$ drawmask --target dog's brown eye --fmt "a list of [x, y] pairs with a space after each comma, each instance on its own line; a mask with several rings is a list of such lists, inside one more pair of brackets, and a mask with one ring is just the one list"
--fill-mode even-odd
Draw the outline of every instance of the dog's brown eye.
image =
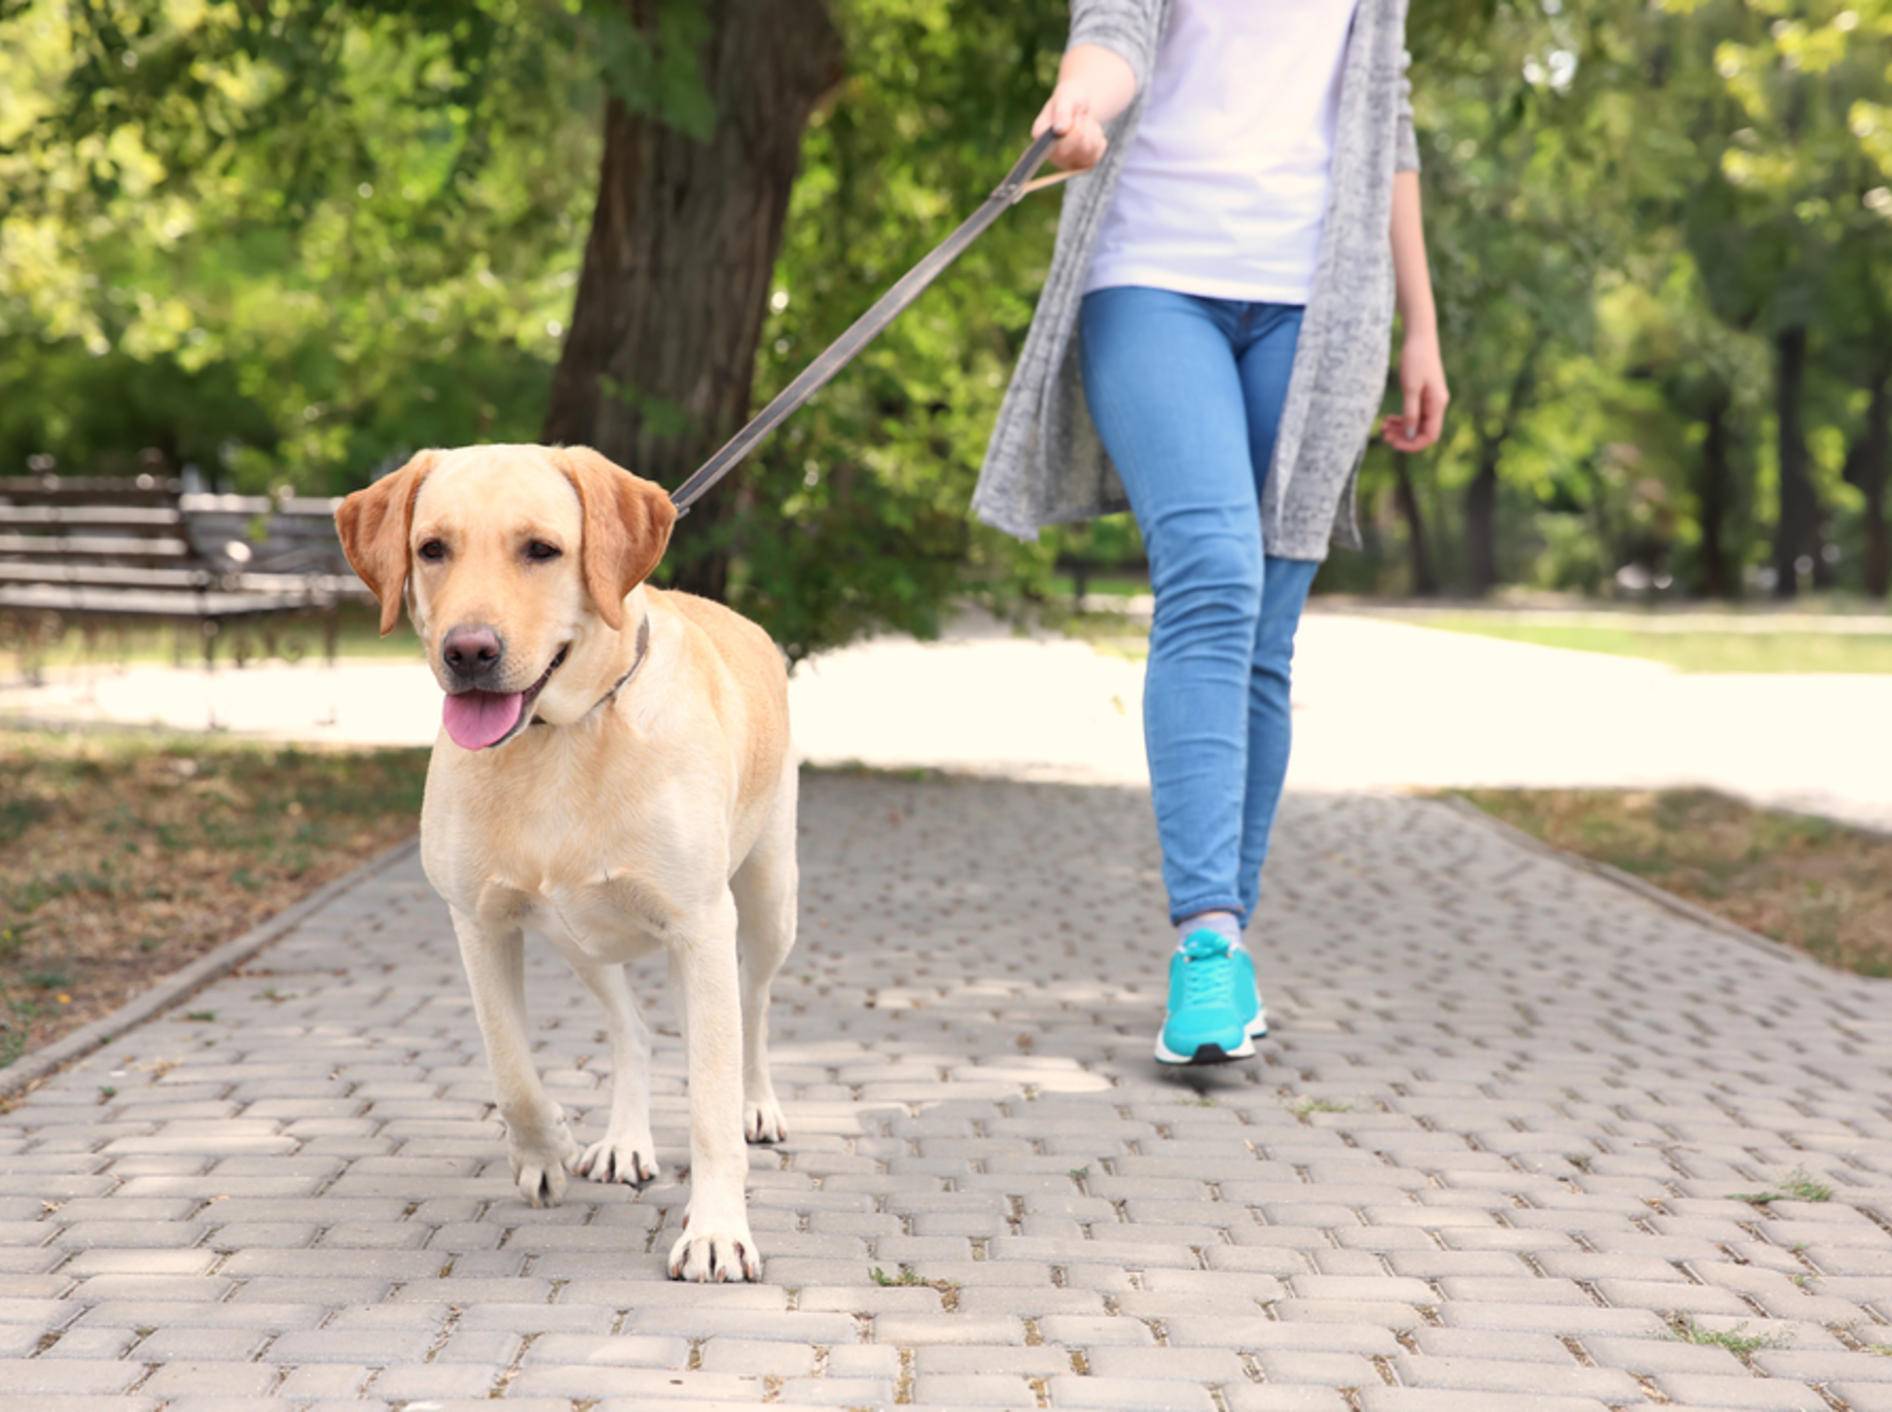
[[534, 562], [544, 562], [560, 557], [563, 552], [558, 546], [542, 540], [531, 540], [526, 547], [525, 554], [527, 559]]
[[436, 538], [425, 541], [419, 546], [417, 552], [420, 558], [429, 562], [438, 562], [446, 558], [446, 547], [442, 541]]

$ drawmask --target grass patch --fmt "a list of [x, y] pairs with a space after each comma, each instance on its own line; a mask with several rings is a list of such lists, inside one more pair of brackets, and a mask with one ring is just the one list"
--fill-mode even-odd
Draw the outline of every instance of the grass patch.
[[1669, 628], [1625, 622], [1621, 625], [1559, 623], [1516, 619], [1497, 614], [1449, 614], [1418, 619], [1421, 626], [1546, 646], [1659, 661], [1687, 673], [1822, 673], [1871, 674], [1892, 673], [1892, 633], [1740, 630], [1685, 627]]
[[1299, 1118], [1304, 1119], [1315, 1113], [1345, 1113], [1351, 1111], [1351, 1105], [1347, 1103], [1323, 1098], [1301, 1097], [1288, 1105], [1289, 1111]]
[[[65, 667], [106, 662], [136, 663], [177, 661], [194, 666], [202, 660], [201, 640], [195, 625], [120, 626], [102, 631], [91, 646], [79, 632], [68, 632], [54, 641], [40, 644], [28, 655], [40, 667]], [[378, 631], [378, 609], [350, 602], [341, 606], [337, 638], [338, 657], [418, 658], [418, 642], [405, 618], [385, 640]], [[275, 650], [308, 659], [320, 659], [323, 651], [323, 625], [319, 617], [307, 617], [271, 624]], [[266, 643], [262, 633], [233, 628], [217, 642], [217, 660], [226, 664], [234, 658], [240, 639], [253, 659], [264, 656]], [[19, 670], [23, 656], [15, 647], [0, 648], [0, 673]], [[4, 806], [0, 806], [0, 838], [5, 834]]]
[[1803, 1170], [1797, 1169], [1771, 1189], [1759, 1192], [1733, 1194], [1735, 1199], [1761, 1206], [1785, 1199], [1816, 1203], [1829, 1201], [1834, 1193], [1831, 1186], [1815, 1179]]
[[139, 733], [59, 733], [0, 729], [0, 771], [9, 797], [0, 814], [0, 1068], [124, 1002], [130, 996], [405, 836], [416, 827], [427, 751], [330, 751]]
[[1787, 1335], [1756, 1335], [1744, 1333], [1746, 1325], [1741, 1324], [1725, 1330], [1709, 1329], [1688, 1318], [1674, 1317], [1669, 1321], [1673, 1337], [1690, 1344], [1722, 1348], [1743, 1358], [1761, 1350], [1785, 1348], [1792, 1339]]
[[1617, 867], [1746, 928], [1806, 952], [1829, 965], [1871, 977], [1892, 977], [1892, 839], [1821, 819], [1755, 807], [1709, 790], [1468, 790], [1455, 792], [1485, 811], [1556, 848]]
[[[1148, 575], [1099, 573], [1088, 576], [1085, 587], [1087, 595], [1125, 599], [1150, 593], [1151, 589]], [[1052, 576], [1050, 594], [1054, 599], [1069, 601], [1076, 597], [1077, 581], [1075, 575], [1060, 572]]]

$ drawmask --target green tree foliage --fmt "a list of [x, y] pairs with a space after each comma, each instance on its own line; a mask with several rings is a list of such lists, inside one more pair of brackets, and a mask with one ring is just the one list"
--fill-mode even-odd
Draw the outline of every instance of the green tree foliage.
[[[1055, 198], [1040, 195], [1008, 213], [834, 383], [790, 421], [723, 493], [746, 498], [734, 528], [744, 572], [735, 590], [792, 650], [884, 622], [926, 632], [949, 592], [962, 585], [1009, 597], [1041, 583], [1052, 545], [1029, 551], [970, 523], [966, 509], [980, 460], [1048, 258], [1058, 210]], [[1057, 7], [969, 4], [962, 0], [858, 0], [841, 7], [851, 76], [809, 130], [763, 348], [760, 396], [772, 395], [986, 195], [1029, 140], [1029, 127], [1055, 74], [1067, 22]]]
[[[601, 101], [609, 91], [691, 134], [716, 122], [694, 73], [703, 35], [693, 0], [652, 0], [657, 25], [633, 31], [615, 0], [359, 0], [316, 6], [273, 0], [0, 0], [0, 466], [128, 471], [149, 449], [239, 488], [348, 489], [416, 446], [536, 436], [596, 193]], [[1867, 563], [1884, 514], [1892, 313], [1892, 0], [1441, 0], [1414, 8], [1411, 39], [1441, 320], [1456, 399], [1445, 445], [1405, 466], [1406, 513], [1391, 455], [1375, 450], [1362, 481], [1373, 553], [1335, 559], [1328, 584], [1402, 589], [1416, 526], [1445, 587], [1517, 582], [1604, 590], [1626, 563], [1682, 591], [1736, 593], [1774, 560], [1782, 445], [1802, 444], [1823, 564], [1841, 586], [1874, 585]], [[925, 631], [952, 594], [984, 591], [1002, 602], [1045, 591], [1054, 555], [1135, 556], [1134, 533], [1116, 522], [1020, 546], [968, 523], [966, 500], [1050, 250], [1057, 198], [1041, 195], [1009, 214], [870, 350], [719, 490], [741, 508], [716, 528], [734, 554], [730, 594], [798, 653], [888, 623]], [[831, 0], [847, 46], [847, 79], [810, 124], [758, 361], [757, 400], [779, 387], [984, 194], [1023, 144], [1063, 46], [1063, 8], [957, 0]], [[1804, 329], [1805, 370], [1790, 399], [1775, 380], [1781, 331]]]
[[[529, 434], [569, 302], [595, 139], [583, 90], [597, 81], [571, 44], [578, 17], [519, 3], [301, 5], [110, 3], [79, 6], [36, 0], [10, 19], [0, 49], [0, 215], [0, 369], [10, 393], [0, 414], [0, 453], [14, 466], [25, 453], [52, 452], [64, 468], [110, 470], [147, 445], [247, 489], [280, 483], [340, 489], [412, 445]], [[563, 44], [532, 34], [526, 11], [566, 18]]]
[[[1421, 62], [1420, 109], [1445, 345], [1459, 400], [1424, 507], [1438, 524], [1475, 527], [1474, 505], [1452, 506], [1439, 492], [1497, 477], [1498, 578], [1601, 589], [1627, 564], [1637, 580], [1729, 596], [1799, 560], [1783, 587], [1806, 575], [1883, 594], [1888, 584], [1869, 570], [1875, 536], [1884, 551], [1882, 461], [1886, 371], [1884, 299], [1892, 266], [1892, 196], [1886, 192], [1886, 97], [1892, 89], [1892, 5], [1867, 1], [1701, 0], [1566, 5], [1553, 1], [1494, 12], [1478, 27], [1427, 25], [1436, 46]], [[1804, 460], [1806, 539], [1782, 550], [1783, 455]], [[1482, 589], [1478, 545], [1446, 536], [1461, 584]], [[1795, 385], [1781, 371], [1796, 345], [1805, 364]], [[1368, 487], [1391, 485], [1390, 471], [1370, 466]], [[1518, 377], [1527, 353], [1541, 360], [1536, 377]]]

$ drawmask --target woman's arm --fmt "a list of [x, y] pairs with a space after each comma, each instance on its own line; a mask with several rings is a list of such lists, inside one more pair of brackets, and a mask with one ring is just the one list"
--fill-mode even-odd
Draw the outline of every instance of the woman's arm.
[[1424, 239], [1421, 191], [1417, 170], [1407, 169], [1395, 172], [1390, 234], [1399, 311], [1405, 335], [1400, 360], [1400, 378], [1404, 400], [1403, 413], [1387, 417], [1381, 434], [1396, 451], [1411, 453], [1424, 450], [1439, 441], [1449, 396], [1439, 342], [1436, 313]]
[[1112, 49], [1100, 44], [1079, 42], [1068, 48], [1061, 62], [1058, 83], [1032, 127], [1033, 138], [1050, 129], [1062, 135], [1048, 159], [1061, 169], [1084, 172], [1100, 162], [1108, 144], [1104, 128], [1128, 107], [1136, 95], [1136, 75], [1129, 62]]

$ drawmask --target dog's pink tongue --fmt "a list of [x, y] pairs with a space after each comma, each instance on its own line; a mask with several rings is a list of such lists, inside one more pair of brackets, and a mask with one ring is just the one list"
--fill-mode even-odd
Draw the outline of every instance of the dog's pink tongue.
[[443, 707], [443, 720], [446, 730], [455, 743], [465, 749], [476, 750], [490, 746], [505, 736], [517, 722], [523, 705], [523, 693], [468, 692], [446, 695]]

